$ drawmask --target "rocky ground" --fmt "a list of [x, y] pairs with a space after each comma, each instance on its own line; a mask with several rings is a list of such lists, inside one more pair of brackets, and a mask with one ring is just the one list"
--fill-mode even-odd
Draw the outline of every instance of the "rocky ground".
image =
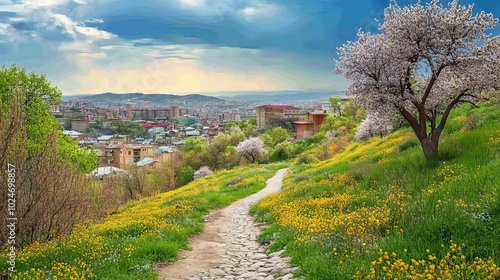
[[267, 254], [267, 246], [257, 243], [256, 238], [264, 224], [254, 222], [252, 218], [248, 213], [250, 206], [270, 194], [279, 191], [283, 178], [287, 171], [285, 168], [277, 172], [274, 177], [268, 179], [266, 188], [253, 195], [238, 201], [225, 208], [213, 211], [207, 218], [204, 232], [191, 240], [192, 251], [182, 251], [181, 257], [177, 262], [160, 267], [160, 279], [180, 279], [199, 280], [232, 279], [259, 279], [263, 280], [280, 279], [293, 279], [293, 273], [296, 269], [288, 265], [288, 258], [282, 256], [281, 252]]

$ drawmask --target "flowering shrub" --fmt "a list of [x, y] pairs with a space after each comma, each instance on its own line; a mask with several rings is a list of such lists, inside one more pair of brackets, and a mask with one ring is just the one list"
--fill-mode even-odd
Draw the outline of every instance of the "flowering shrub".
[[203, 166], [194, 173], [194, 180], [202, 178], [206, 176], [212, 175], [213, 173], [210, 169], [210, 168], [206, 166]]

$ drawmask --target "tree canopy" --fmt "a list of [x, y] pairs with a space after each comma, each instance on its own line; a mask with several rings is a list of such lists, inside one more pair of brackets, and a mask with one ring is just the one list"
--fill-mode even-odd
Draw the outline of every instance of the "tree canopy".
[[473, 15], [473, 6], [460, 6], [457, 0], [451, 1], [446, 9], [438, 0], [434, 0], [424, 6], [420, 3], [404, 7], [399, 6], [394, 2], [385, 10], [383, 23], [379, 25], [379, 34], [359, 32], [357, 41], [347, 43], [338, 49], [340, 58], [336, 63], [336, 71], [345, 75], [352, 83], [346, 93], [351, 98], [359, 105], [366, 109], [368, 114], [375, 112], [386, 114], [399, 114], [410, 124], [420, 141], [424, 153], [429, 160], [437, 155], [439, 139], [451, 110], [456, 106], [463, 103], [475, 103], [498, 93], [500, 78], [500, 38], [489, 35], [485, 32], [496, 27], [498, 20], [491, 14], [483, 12]]
[[57, 105], [61, 102], [62, 93], [57, 87], [53, 87], [46, 79], [44, 75], [37, 75], [33, 73], [28, 74], [25, 70], [14, 65], [7, 67], [4, 64], [0, 69], [0, 101], [8, 106], [12, 99], [14, 94], [23, 94], [24, 112], [26, 135], [26, 146], [28, 153], [32, 154], [38, 149], [45, 144], [45, 141], [53, 129], [59, 126], [58, 122], [50, 115], [50, 106]]
[[[86, 173], [93, 169], [97, 164], [97, 159], [95, 152], [84, 149], [79, 149], [77, 143], [72, 139], [70, 139], [57, 132], [60, 126], [58, 121], [50, 114], [50, 107], [56, 105], [60, 104], [62, 93], [57, 87], [53, 87], [44, 75], [38, 75], [34, 73], [27, 73], [25, 69], [20, 68], [15, 65], [7, 67], [5, 65], [0, 68], [0, 111], [4, 111], [4, 106], [14, 106], [15, 100], [22, 100], [22, 107], [23, 131], [22, 141], [27, 153], [28, 158], [46, 148], [46, 145], [51, 145], [55, 143], [49, 139], [55, 134], [57, 141], [55, 142], [60, 156], [68, 162], [70, 162], [81, 171]], [[11, 141], [16, 141], [21, 139], [10, 138]]]

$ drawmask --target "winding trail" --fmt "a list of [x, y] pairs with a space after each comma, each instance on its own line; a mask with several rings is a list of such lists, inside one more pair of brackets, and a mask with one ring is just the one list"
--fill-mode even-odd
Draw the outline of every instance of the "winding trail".
[[258, 243], [256, 238], [264, 224], [254, 222], [252, 218], [248, 213], [250, 206], [265, 197], [280, 190], [283, 178], [287, 172], [287, 169], [280, 169], [272, 178], [268, 179], [266, 187], [259, 192], [235, 202], [225, 208], [214, 210], [208, 215], [204, 231], [190, 240], [191, 251], [183, 250], [180, 254], [180, 259], [171, 264], [166, 264], [159, 267], [159, 280], [176, 280], [181, 279], [186, 280], [245, 279], [260, 279], [264, 280], [279, 279], [292, 279], [292, 272], [297, 270], [288, 264], [288, 258], [283, 258], [280, 252], [266, 254], [267, 247]]

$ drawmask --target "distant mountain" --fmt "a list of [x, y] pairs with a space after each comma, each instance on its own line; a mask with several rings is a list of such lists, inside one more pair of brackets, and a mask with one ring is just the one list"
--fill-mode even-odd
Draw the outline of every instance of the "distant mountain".
[[331, 96], [339, 96], [344, 97], [343, 93], [341, 91], [311, 90], [306, 91], [286, 91], [264, 92], [226, 92], [217, 94], [218, 97], [222, 97], [226, 100], [251, 101], [252, 102], [285, 103], [291, 103], [303, 101], [322, 100], [327, 100]]
[[95, 94], [85, 94], [70, 96], [63, 96], [63, 101], [78, 100], [84, 100], [91, 101], [97, 103], [115, 103], [138, 102], [142, 101], [145, 102], [157, 103], [180, 102], [220, 102], [225, 100], [216, 97], [198, 94], [181, 95], [167, 94], [154, 94], [132, 93], [119, 94], [113, 93], [107, 92], [109, 93]]
[[133, 93], [117, 94], [113, 93], [91, 94], [85, 94], [70, 96], [63, 96], [63, 101], [76, 100], [86, 100], [98, 103], [121, 103], [145, 101], [153, 103], [184, 102], [219, 102], [227, 100], [236, 101], [247, 101], [257, 103], [294, 103], [303, 101], [326, 100], [331, 96], [338, 96], [345, 97], [341, 91], [329, 90], [308, 90], [306, 91], [262, 91], [264, 92], [255, 91], [224, 92], [182, 95], [166, 94], [153, 94]]

